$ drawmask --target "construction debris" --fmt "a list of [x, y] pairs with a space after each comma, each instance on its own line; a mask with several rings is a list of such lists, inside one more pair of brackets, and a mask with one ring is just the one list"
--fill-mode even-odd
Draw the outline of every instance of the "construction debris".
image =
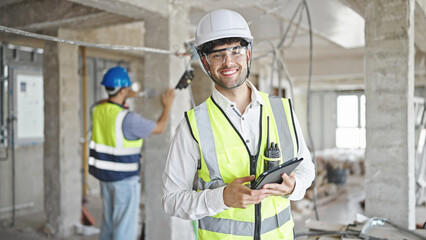
[[352, 224], [347, 225], [335, 223], [308, 219], [305, 223], [306, 226], [309, 230], [309, 232], [296, 234], [296, 238], [307, 236], [307, 239], [332, 240], [339, 239], [355, 239], [396, 240], [406, 239], [407, 240], [426, 240], [426, 229], [418, 229], [414, 231], [405, 229], [396, 225], [388, 220], [389, 219], [375, 217], [371, 218], [364, 217], [365, 222], [358, 222], [356, 221]]
[[[340, 195], [346, 192], [344, 186], [349, 175], [356, 175], [361, 176], [365, 174], [364, 161], [364, 149], [326, 149], [328, 150], [319, 151], [316, 158], [317, 160], [317, 173], [316, 180], [318, 205], [320, 206], [332, 201]], [[311, 188], [306, 191], [305, 199], [312, 200], [314, 199], [313, 189]]]

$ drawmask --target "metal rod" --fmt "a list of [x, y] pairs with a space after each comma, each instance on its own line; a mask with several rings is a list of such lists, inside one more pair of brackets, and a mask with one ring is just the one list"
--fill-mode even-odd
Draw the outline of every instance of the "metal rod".
[[407, 229], [399, 226], [400, 225], [393, 224], [395, 223], [388, 221], [390, 220], [385, 220], [386, 222], [387, 223], [394, 227], [395, 228], [404, 232], [415, 236], [421, 239], [422, 240], [426, 240], [426, 237], [412, 230]]
[[[2, 44], [1, 42], [0, 53], [0, 74], [1, 72], [0, 79], [0, 91], [1, 95], [0, 96], [0, 145], [6, 144], [5, 141], [6, 138], [4, 130], [4, 122], [5, 124], [4, 117], [5, 113], [4, 112], [4, 106], [5, 92], [4, 88], [5, 78], [4, 68], [3, 66], [5, 65], [4, 52], [5, 51], [3, 42]], [[0, 158], [0, 159], [4, 159], [2, 158]]]
[[311, 232], [295, 233], [295, 238], [301, 237], [304, 236], [319, 236], [330, 235], [349, 236], [357, 236], [359, 235], [359, 231], [313, 231]]
[[5, 118], [6, 112], [5, 108], [6, 98], [7, 89], [5, 89], [5, 84], [7, 80], [7, 78], [4, 67], [5, 67], [6, 59], [6, 55], [5, 50], [6, 52], [5, 44], [1, 42], [1, 47], [0, 49], [1, 53], [0, 73], [1, 71], [0, 80], [0, 93], [1, 91], [0, 100], [0, 138], [1, 136], [0, 146], [2, 145], [6, 146], [5, 151], [5, 156], [0, 157], [0, 160], [7, 160], [8, 158], [9, 149], [8, 144], [8, 134], [6, 130], [5, 123], [6, 123]]
[[56, 42], [69, 44], [95, 48], [107, 49], [129, 51], [142, 51], [146, 52], [178, 56], [183, 54], [176, 53], [168, 50], [151, 48], [147, 47], [132, 46], [116, 45], [112, 45], [95, 43], [91, 43], [82, 41], [65, 39], [62, 38], [39, 34], [34, 33], [8, 27], [0, 25], [0, 30], [9, 33], [16, 34], [24, 36], [43, 40]]
[[82, 150], [83, 156], [83, 175], [84, 177], [83, 182], [84, 180], [83, 187], [83, 200], [85, 200], [88, 194], [88, 153], [87, 132], [87, 90], [86, 57], [86, 47], [81, 47], [82, 59], [82, 73], [83, 95], [83, 135], [84, 139], [83, 146], [83, 152]]
[[9, 89], [9, 93], [8, 97], [9, 101], [9, 107], [8, 122], [10, 129], [10, 145], [12, 152], [11, 157], [12, 155], [12, 222], [11, 226], [14, 227], [15, 225], [16, 215], [16, 211], [15, 207], [16, 199], [15, 168], [15, 143], [14, 126], [14, 122], [16, 119], [14, 113], [14, 82], [13, 78], [10, 82], [12, 83], [8, 85]]
[[10, 135], [11, 140], [12, 158], [12, 203], [13, 207], [12, 214], [12, 227], [16, 226], [15, 225], [16, 215], [16, 210], [15, 206], [16, 202], [16, 190], [15, 175], [16, 171], [15, 160], [15, 152], [14, 125], [14, 121], [15, 119], [13, 111], [10, 118], [11, 130], [11, 137]]

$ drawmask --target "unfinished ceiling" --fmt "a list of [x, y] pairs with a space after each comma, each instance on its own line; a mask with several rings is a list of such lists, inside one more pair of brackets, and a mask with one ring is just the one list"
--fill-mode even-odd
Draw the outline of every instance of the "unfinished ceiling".
[[[308, 10], [304, 6], [301, 0], [250, 0], [240, 1], [218, 0], [179, 0], [171, 1], [165, 0], [153, 1], [143, 0], [137, 1], [127, 0], [4, 0], [0, 2], [0, 25], [48, 35], [55, 35], [58, 28], [65, 28], [87, 30], [95, 28], [133, 22], [139, 22], [156, 15], [166, 16], [174, 11], [173, 5], [183, 5], [189, 9], [189, 18], [191, 32], [195, 32], [196, 24], [205, 13], [214, 9], [223, 8], [233, 9], [242, 14], [249, 23], [255, 42], [254, 49], [258, 56], [271, 51], [272, 47], [283, 49], [287, 59], [307, 59], [309, 52], [309, 29], [313, 30], [314, 58], [332, 58], [337, 56], [342, 57], [363, 54], [364, 38], [364, 20], [362, 16], [364, 11], [364, 0], [307, 0]], [[426, 22], [422, 1], [417, 0], [416, 5], [416, 47], [422, 51], [426, 51], [426, 34], [423, 30]], [[6, 41], [18, 37], [0, 31], [0, 40]], [[309, 10], [310, 19], [306, 16]]]
[[[74, 28], [83, 29], [139, 21], [150, 16], [151, 10], [142, 9], [141, 4], [132, 5], [121, 1], [99, 1], [91, 0], [87, 1], [71, 0], [7, 0], [0, 3], [0, 19], [1, 25], [32, 32], [49, 34], [60, 28]], [[243, 15], [249, 23], [256, 43], [271, 41], [275, 45], [280, 45], [285, 48], [291, 46], [297, 48], [305, 48], [309, 44], [308, 33], [309, 26], [306, 11], [301, 1], [293, 0], [278, 1], [274, 0], [257, 1], [253, 0], [231, 2], [223, 0], [212, 1], [202, 0], [185, 1], [190, 10], [190, 19], [191, 27], [195, 29], [197, 22], [206, 12], [219, 8], [229, 8], [237, 11]], [[364, 20], [360, 15], [344, 4], [337, 0], [310, 0], [308, 4], [311, 16], [312, 28], [315, 37], [315, 44], [325, 47], [355, 48], [364, 46]], [[286, 42], [281, 42], [287, 29], [286, 37]], [[294, 23], [287, 31], [290, 21]]]

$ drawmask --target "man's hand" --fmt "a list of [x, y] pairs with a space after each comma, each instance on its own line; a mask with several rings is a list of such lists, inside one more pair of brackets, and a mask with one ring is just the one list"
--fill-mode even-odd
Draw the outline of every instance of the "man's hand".
[[175, 90], [172, 88], [170, 88], [162, 94], [161, 99], [162, 104], [163, 108], [168, 108], [168, 110], [171, 106], [175, 97]]
[[223, 194], [224, 203], [229, 207], [238, 208], [247, 208], [251, 204], [256, 204], [262, 201], [262, 200], [270, 195], [265, 193], [265, 190], [261, 189], [262, 190], [252, 190], [246, 186], [242, 185], [245, 183], [253, 180], [256, 177], [253, 175], [245, 177], [241, 178], [238, 178], [225, 187]]
[[274, 183], [268, 184], [266, 184], [261, 188], [266, 191], [264, 192], [270, 195], [279, 196], [287, 195], [292, 193], [295, 187], [295, 183], [296, 181], [294, 172], [292, 172], [289, 176], [285, 173], [281, 176], [283, 180], [284, 181], [280, 184]]
[[169, 115], [173, 101], [175, 97], [175, 91], [173, 88], [169, 88], [168, 90], [163, 93], [161, 97], [161, 101], [163, 108], [162, 114], [160, 116], [155, 127], [152, 132], [154, 134], [159, 134], [163, 133], [166, 128], [168, 121]]

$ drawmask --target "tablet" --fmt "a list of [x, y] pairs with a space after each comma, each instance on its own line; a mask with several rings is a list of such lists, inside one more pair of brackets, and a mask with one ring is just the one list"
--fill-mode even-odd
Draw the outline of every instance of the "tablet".
[[290, 175], [303, 159], [303, 158], [297, 159], [299, 158], [293, 158], [293, 159], [286, 161], [286, 162], [271, 169], [262, 173], [255, 181], [254, 185], [251, 189], [257, 190], [262, 188], [264, 184], [273, 183], [282, 183], [282, 178], [281, 176], [284, 172], [288, 175]]

